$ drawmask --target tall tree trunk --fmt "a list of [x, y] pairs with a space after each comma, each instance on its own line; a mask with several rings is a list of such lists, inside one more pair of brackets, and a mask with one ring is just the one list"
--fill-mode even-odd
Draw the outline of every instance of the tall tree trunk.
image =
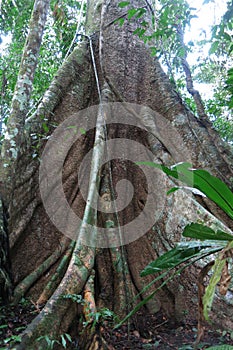
[[24, 153], [24, 127], [29, 105], [31, 95], [33, 87], [33, 82], [41, 45], [44, 28], [46, 22], [49, 5], [49, 0], [36, 0], [33, 8], [29, 25], [29, 31], [26, 44], [24, 48], [17, 80], [11, 106], [10, 114], [8, 118], [7, 129], [5, 132], [5, 141], [1, 149], [2, 157], [0, 161], [0, 224], [1, 259], [0, 257], [1, 284], [0, 288], [2, 292], [0, 295], [0, 299], [6, 300], [7, 296], [11, 293], [12, 286], [10, 266], [10, 261], [8, 257], [9, 253], [9, 244], [7, 224], [7, 207], [14, 192], [14, 183], [19, 175], [14, 171], [17, 171], [17, 167], [14, 163], [21, 154]]
[[[171, 85], [158, 60], [151, 57], [149, 48], [133, 34], [138, 23], [126, 21], [122, 28], [114, 23], [123, 13], [116, 0], [88, 1], [87, 30], [88, 35], [77, 46], [59, 70], [36, 113], [25, 125], [26, 141], [25, 152], [18, 157], [14, 169], [17, 176], [9, 197], [9, 223], [11, 257], [15, 288], [14, 301], [18, 301], [24, 295], [29, 295], [42, 310], [25, 331], [21, 343], [16, 349], [44, 349], [44, 340], [37, 341], [40, 336], [48, 334], [53, 338], [67, 331], [71, 326], [77, 324], [80, 318], [80, 308], [75, 306], [72, 300], [63, 296], [82, 294], [84, 299], [91, 300], [91, 310], [101, 307], [108, 307], [122, 317], [133, 307], [133, 298], [153, 277], [140, 278], [139, 273], [150, 262], [180, 240], [181, 233], [186, 224], [199, 218], [216, 227], [232, 227], [227, 218], [206, 200], [200, 204], [196, 199], [185, 192], [179, 191], [168, 197], [164, 195], [173, 183], [161, 173], [146, 173], [134, 162], [149, 159], [167, 165], [182, 161], [190, 161], [195, 167], [206, 168], [229, 184], [232, 177], [232, 155], [228, 146], [223, 143], [208, 121], [201, 121], [189, 111]], [[163, 309], [169, 317], [179, 320], [184, 319], [187, 309], [190, 316], [195, 317], [197, 310], [196, 278], [199, 266], [192, 266], [162, 289], [146, 304], [147, 310], [154, 312]], [[50, 181], [62, 172], [62, 181], [67, 204], [75, 215], [82, 219], [76, 237], [69, 225], [69, 217], [56, 205], [54, 215], [47, 215], [53, 203], [60, 204], [60, 197], [55, 197], [60, 188], [59, 183]], [[221, 316], [232, 315], [232, 307], [217, 297], [215, 305], [216, 324]], [[91, 343], [98, 342], [92, 327], [87, 327], [88, 332], [81, 335], [81, 349], [91, 349]], [[43, 137], [35, 146], [29, 134], [46, 134], [41, 125], [41, 119], [47, 120], [49, 131], [45, 136], [53, 135], [46, 144]], [[65, 136], [70, 137], [73, 143], [65, 155], [63, 171], [56, 162], [67, 145]], [[138, 218], [137, 225], [140, 229], [136, 236], [127, 236], [128, 224]], [[93, 149], [89, 166], [81, 175], [78, 171], [86, 154]], [[103, 240], [98, 232], [111, 232], [116, 240]], [[117, 210], [129, 198], [125, 195], [132, 190], [129, 181], [134, 189], [130, 203]], [[62, 230], [53, 224], [64, 214]], [[223, 317], [228, 328], [233, 326], [229, 317]], [[108, 152], [113, 152], [114, 159], [104, 164], [103, 159], [112, 159]], [[87, 238], [89, 225], [93, 228], [89, 242]], [[155, 289], [156, 284], [140, 297], [142, 298]], [[146, 204], [150, 199], [154, 204], [149, 211]], [[145, 5], [144, 1], [135, 1], [135, 6]], [[86, 197], [81, 192], [80, 187], [87, 189]], [[72, 139], [72, 131], [80, 136]], [[66, 130], [71, 130], [70, 134], [61, 134]], [[43, 191], [48, 181], [47, 194]], [[93, 321], [89, 311], [88, 321]], [[118, 186], [121, 179], [128, 179]], [[62, 125], [54, 131], [54, 125]], [[82, 124], [86, 117], [88, 124]], [[122, 194], [123, 203], [119, 200]], [[136, 152], [133, 159], [132, 151]]]

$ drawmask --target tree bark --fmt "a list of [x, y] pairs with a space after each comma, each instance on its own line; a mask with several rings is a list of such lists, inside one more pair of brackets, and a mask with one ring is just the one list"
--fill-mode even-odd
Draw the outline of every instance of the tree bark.
[[[112, 225], [118, 236], [125, 233], [124, 226], [142, 213], [149, 195], [149, 182], [157, 182], [156, 192], [152, 193], [155, 203], [160, 202], [161, 190], [164, 194], [174, 183], [164, 175], [158, 172], [155, 178], [146, 178], [136, 164], [127, 160], [131, 149], [126, 149], [117, 158], [106, 164], [97, 171], [104, 149], [101, 142], [106, 140], [127, 139], [141, 144], [146, 151], [146, 158], [167, 166], [182, 161], [190, 161], [195, 167], [204, 168], [230, 184], [232, 179], [232, 154], [230, 148], [222, 141], [209, 123], [201, 121], [190, 112], [171, 85], [158, 60], [151, 57], [149, 48], [133, 34], [138, 22], [126, 21], [121, 28], [113, 22], [126, 11], [119, 8], [116, 0], [88, 1], [87, 36], [77, 46], [61, 67], [33, 117], [28, 120], [25, 129], [26, 136], [25, 152], [18, 157], [13, 171], [18, 174], [9, 194], [9, 223], [12, 269], [15, 287], [15, 301], [24, 294], [29, 295], [42, 309], [40, 313], [27, 328], [17, 349], [43, 349], [45, 345], [43, 338], [38, 342], [39, 337], [47, 334], [54, 338], [66, 332], [80, 320], [80, 308], [64, 295], [89, 295], [95, 308], [107, 307], [122, 317], [135, 305], [133, 297], [152, 281], [152, 277], [140, 278], [139, 273], [147, 264], [170, 248], [181, 239], [181, 233], [185, 225], [198, 219], [211, 226], [229, 230], [232, 224], [225, 216], [207, 201], [200, 203], [191, 195], [181, 190], [165, 198], [163, 207], [150, 212], [151, 216], [158, 216], [153, 225], [139, 238], [127, 244], [104, 248], [83, 245], [79, 239], [73, 243], [54, 226], [44, 209], [40, 193], [39, 171], [40, 159], [47, 142], [41, 139], [36, 146], [38, 158], [33, 157], [35, 149], [30, 133], [42, 134], [41, 117], [46, 118], [50, 129], [46, 137], [53, 133], [54, 124], [60, 125], [72, 115], [79, 116], [80, 111], [94, 105], [99, 105], [99, 114], [90, 116], [96, 119], [95, 129], [84, 131], [81, 137], [70, 148], [64, 163], [62, 178], [66, 199], [73, 211], [83, 220], [79, 230], [79, 237], [85, 237], [87, 224], [92, 223], [95, 237], [97, 228]], [[199, 270], [199, 266], [192, 266], [180, 276], [174, 279], [148, 302], [145, 311], [156, 312], [162, 309], [170, 317], [180, 321], [184, 319], [188, 309], [188, 317], [196, 317], [197, 301], [196, 278]], [[118, 213], [107, 210], [108, 205], [116, 196], [116, 184], [123, 179], [130, 181], [134, 188], [133, 200]], [[118, 102], [125, 107], [134, 124], [109, 123], [105, 126], [98, 122], [104, 106], [108, 109], [112, 102]], [[215, 305], [215, 322], [229, 328], [233, 328], [231, 319], [232, 309], [228, 298], [220, 299], [217, 295]], [[78, 185], [79, 177], [78, 170], [85, 155], [97, 145], [98, 149], [93, 151], [90, 170], [81, 180], [88, 189], [86, 203]], [[82, 349], [89, 349], [98, 342], [104, 350], [105, 343], [97, 336], [90, 322], [85, 335], [79, 334]], [[98, 185], [100, 207], [103, 211], [92, 209], [92, 204], [97, 201], [93, 191], [94, 182]], [[140, 297], [145, 297], [159, 285], [155, 284]], [[129, 184], [124, 182], [122, 189], [125, 194], [129, 191]], [[135, 6], [145, 5], [144, 1], [134, 1]], [[94, 290], [90, 280], [91, 276], [95, 276]], [[56, 274], [56, 282], [52, 284], [51, 277]], [[135, 112], [132, 103], [139, 105]], [[144, 223], [151, 218], [144, 217]], [[58, 144], [58, 152], [63, 146]]]
[[43, 34], [50, 2], [49, 0], [36, 0], [33, 9], [29, 26], [29, 31], [26, 43], [24, 48], [19, 71], [11, 106], [11, 110], [7, 124], [7, 129], [5, 137], [5, 143], [3, 146], [2, 152], [4, 157], [4, 162], [3, 169], [6, 170], [2, 173], [6, 181], [11, 165], [18, 156], [18, 152], [23, 151], [19, 150], [22, 146], [24, 132], [23, 131], [25, 121], [29, 107], [29, 103], [33, 87], [34, 76], [37, 65]]

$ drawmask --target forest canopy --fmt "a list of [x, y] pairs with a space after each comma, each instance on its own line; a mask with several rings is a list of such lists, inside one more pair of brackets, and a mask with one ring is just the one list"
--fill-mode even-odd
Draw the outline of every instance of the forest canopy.
[[[232, 1], [208, 0], [190, 5], [187, 1], [181, 0], [176, 1], [162, 0], [151, 2], [151, 8], [154, 16], [151, 24], [143, 20], [139, 22], [135, 35], [137, 35], [150, 45], [152, 54], [159, 58], [175, 87], [191, 110], [198, 115], [197, 108], [193, 98], [187, 88], [187, 76], [182, 65], [182, 60], [187, 57], [187, 62], [191, 61], [190, 68], [194, 85], [203, 92], [202, 97], [206, 113], [224, 140], [231, 143], [233, 139], [232, 130], [233, 87], [232, 53], [233, 49], [232, 34], [233, 23], [232, 14]], [[81, 1], [66, 0], [61, 2], [52, 0], [40, 50], [40, 57], [35, 75], [28, 116], [32, 115], [56, 72], [66, 56], [75, 46], [81, 37], [76, 36], [77, 32], [82, 33], [85, 18], [86, 4]], [[30, 15], [34, 3], [30, 1], [4, 1], [1, 6], [0, 34], [2, 47], [0, 57], [1, 105], [1, 114], [0, 129], [4, 138], [4, 126], [7, 121], [22, 53], [28, 30]], [[196, 36], [189, 34], [202, 11], [207, 13], [207, 8], [211, 8], [213, 16], [209, 24], [202, 21], [199, 25], [199, 31], [195, 31]], [[131, 7], [128, 13], [128, 19], [133, 20], [140, 17], [145, 9]], [[123, 8], [131, 1], [119, 1], [119, 6]], [[161, 44], [155, 48], [153, 44], [154, 37]], [[126, 18], [121, 18], [116, 23], [121, 26]], [[147, 29], [153, 25], [154, 31], [149, 34]], [[178, 31], [182, 30], [182, 37]], [[79, 13], [82, 5], [82, 13]], [[218, 13], [222, 13], [221, 18]]]

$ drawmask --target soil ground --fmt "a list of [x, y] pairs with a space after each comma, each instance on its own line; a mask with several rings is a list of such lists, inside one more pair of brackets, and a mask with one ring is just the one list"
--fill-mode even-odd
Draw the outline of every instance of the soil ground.
[[[112, 325], [105, 321], [98, 329], [108, 345], [109, 350], [126, 350], [130, 349], [137, 350], [152, 350], [156, 349], [161, 350], [190, 350], [194, 349], [193, 345], [197, 334], [196, 322], [191, 320], [185, 324], [177, 324], [167, 319], [161, 312], [154, 315], [148, 315], [145, 317], [138, 312], [136, 326], [131, 326], [123, 325], [120, 329], [112, 330]], [[38, 313], [38, 311], [32, 303], [26, 301], [16, 306], [1, 307], [0, 312], [0, 350], [10, 349], [15, 341], [19, 340], [20, 334]], [[233, 331], [227, 331], [207, 329], [204, 338], [196, 349], [206, 349], [211, 346], [216, 345], [228, 344], [233, 346]], [[78, 339], [73, 338], [73, 343], [68, 345], [67, 341], [67, 349], [80, 350], [78, 346]], [[55, 346], [54, 349], [63, 349], [62, 345]]]

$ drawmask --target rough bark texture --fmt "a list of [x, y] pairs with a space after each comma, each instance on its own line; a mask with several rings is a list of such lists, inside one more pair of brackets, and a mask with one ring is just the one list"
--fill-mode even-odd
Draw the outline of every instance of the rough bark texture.
[[12, 292], [12, 284], [11, 267], [9, 253], [9, 242], [7, 222], [8, 216], [7, 210], [2, 201], [0, 199], [0, 305], [7, 303]]
[[11, 111], [8, 119], [6, 135], [5, 136], [5, 143], [2, 148], [2, 152], [4, 157], [4, 165], [0, 171], [1, 177], [3, 176], [6, 182], [7, 182], [8, 175], [12, 169], [14, 160], [22, 153], [21, 146], [24, 134], [23, 130], [29, 106], [30, 99], [33, 87], [34, 74], [36, 69], [45, 25], [50, 2], [49, 0], [36, 0], [33, 9], [29, 26], [29, 31], [26, 43], [24, 48], [19, 71], [11, 106]]
[[[39, 160], [32, 158], [34, 142], [28, 137], [24, 152], [17, 161], [15, 171], [18, 175], [9, 198], [9, 225], [12, 265], [16, 299], [23, 292], [44, 308], [25, 332], [21, 343], [16, 349], [44, 349], [43, 340], [35, 342], [39, 336], [47, 334], [54, 337], [68, 331], [72, 323], [77, 324], [81, 313], [69, 299], [61, 298], [66, 294], [80, 294], [85, 290], [89, 291], [88, 277], [95, 271], [95, 288], [94, 295], [96, 307], [108, 307], [121, 316], [125, 315], [132, 306], [132, 297], [151, 281], [152, 277], [140, 278], [139, 273], [151, 261], [174, 245], [181, 237], [181, 233], [186, 224], [199, 218], [212, 226], [225, 227], [216, 217], [218, 217], [230, 228], [230, 223], [226, 217], [207, 201], [203, 203], [205, 210], [190, 194], [180, 191], [166, 198], [164, 207], [155, 225], [141, 238], [123, 247], [108, 249], [94, 249], [73, 244], [54, 227], [47, 215], [41, 202], [38, 176]], [[151, 57], [149, 48], [133, 34], [136, 23], [126, 21], [123, 27], [114, 24], [114, 20], [122, 15], [116, 0], [100, 2], [89, 1], [88, 32], [91, 36], [101, 89], [107, 86], [108, 93], [113, 101], [135, 103], [149, 107], [165, 120], [175, 129], [175, 134], [162, 124], [158, 132], [158, 125], [145, 107], [137, 126], [108, 125], [108, 137], [112, 139], [117, 137], [135, 140], [153, 152], [155, 161], [166, 165], [170, 165], [180, 161], [190, 161], [197, 167], [207, 169], [230, 185], [233, 176], [231, 167], [232, 155], [229, 149], [220, 139], [209, 123], [198, 120], [187, 108], [174, 90], [157, 59]], [[100, 103], [94, 75], [92, 58], [90, 52], [90, 43], [87, 39], [78, 45], [58, 72], [36, 113], [27, 123], [28, 136], [32, 131], [43, 134], [40, 124], [41, 116], [48, 119], [51, 134], [55, 123], [60, 124], [71, 115], [89, 106]], [[197, 307], [197, 295], [196, 278], [199, 267], [193, 266], [180, 276], [174, 279], [147, 304], [147, 308], [154, 313], [161, 308], [171, 317], [178, 320], [184, 319], [188, 310], [188, 317], [196, 317]], [[138, 166], [117, 158], [111, 164], [111, 174], [108, 165], [102, 169], [102, 180], [100, 184], [100, 196], [113, 194], [113, 190], [119, 180], [126, 178], [133, 184], [135, 193], [131, 203], [117, 215], [118, 224], [123, 225], [140, 214], [147, 199], [148, 191], [146, 180]], [[65, 162], [63, 172], [63, 183], [66, 197], [72, 208], [80, 217], [84, 214], [86, 206], [77, 184], [79, 166], [84, 156], [92, 147], [95, 141], [94, 131], [90, 131], [79, 139], [71, 148]], [[214, 311], [216, 323], [232, 328], [230, 298], [224, 300], [216, 299]], [[93, 342], [97, 341], [91, 330], [87, 338], [83, 337], [82, 349], [90, 349]], [[109, 219], [115, 221], [117, 216], [98, 213], [98, 224], [104, 227]], [[169, 189], [173, 182], [160, 173], [157, 180], [164, 184], [164, 190]], [[45, 144], [42, 139], [36, 146], [40, 157]], [[51, 283], [51, 277], [56, 274], [56, 283]], [[146, 126], [150, 132], [141, 129], [140, 125]], [[179, 143], [174, 137], [179, 134]], [[108, 179], [112, 174], [112, 185]], [[88, 187], [88, 176], [84, 181]], [[155, 198], [159, 198], [158, 193], [154, 193]], [[126, 159], [128, 150], [124, 150]], [[156, 287], [152, 285], [150, 292]]]

